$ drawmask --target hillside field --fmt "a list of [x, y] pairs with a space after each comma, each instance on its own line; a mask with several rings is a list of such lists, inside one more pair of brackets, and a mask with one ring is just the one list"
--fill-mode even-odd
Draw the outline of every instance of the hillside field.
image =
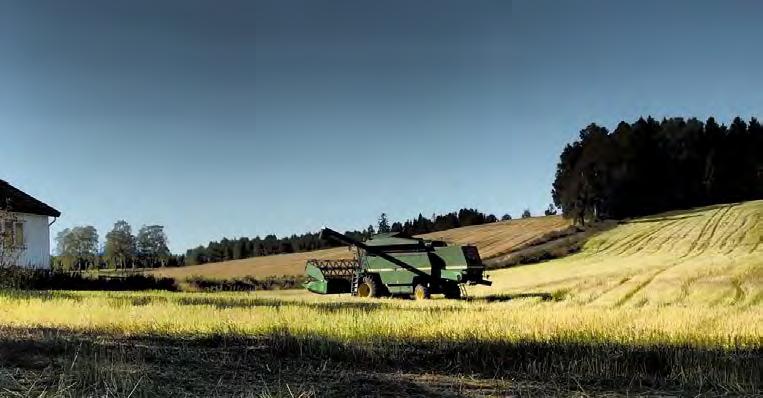
[[547, 262], [491, 271], [492, 287], [472, 287], [466, 300], [361, 299], [347, 296], [320, 296], [301, 290], [242, 293], [99, 292], [0, 292], [0, 386], [11, 392], [65, 391], [61, 396], [102, 395], [107, 390], [114, 396], [196, 395], [203, 396], [541, 396], [631, 396], [656, 395], [755, 396], [761, 394], [763, 353], [763, 200], [673, 212], [623, 222], [590, 238], [579, 253]]
[[760, 305], [763, 285], [763, 200], [738, 204], [721, 205], [688, 211], [674, 212], [623, 222], [615, 228], [601, 233], [588, 240], [580, 253], [556, 260], [530, 266], [518, 267], [490, 272], [495, 283], [494, 289], [478, 287], [474, 294], [517, 293], [531, 291], [554, 292], [565, 295], [565, 302], [570, 304], [603, 306], [686, 305], [730, 306], [743, 308]]
[[[165, 268], [148, 271], [149, 274], [181, 280], [191, 276], [199, 276], [212, 279], [229, 279], [250, 276], [258, 278], [287, 275], [303, 275], [306, 259], [331, 259], [352, 258], [354, 254], [345, 247], [334, 248], [309, 252], [259, 257], [222, 262], [174, 268]], [[567, 228], [570, 224], [560, 216], [547, 216], [505, 221], [482, 225], [464, 227], [422, 235], [423, 238], [444, 240], [453, 244], [472, 244], [477, 245], [483, 258], [487, 258], [505, 253], [521, 245], [552, 231], [557, 231]]]

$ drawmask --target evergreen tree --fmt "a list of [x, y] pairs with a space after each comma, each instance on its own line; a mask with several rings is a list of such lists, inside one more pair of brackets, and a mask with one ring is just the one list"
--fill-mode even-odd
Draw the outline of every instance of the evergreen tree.
[[378, 233], [387, 233], [391, 232], [391, 230], [387, 217], [386, 213], [381, 213], [381, 214], [378, 221]]
[[187, 265], [196, 265], [203, 264], [207, 262], [205, 255], [206, 250], [203, 246], [199, 246], [193, 249], [189, 249], [186, 254], [186, 261]]
[[242, 237], [235, 241], [233, 245], [232, 254], [233, 259], [242, 259], [250, 257], [249, 250], [249, 238]]

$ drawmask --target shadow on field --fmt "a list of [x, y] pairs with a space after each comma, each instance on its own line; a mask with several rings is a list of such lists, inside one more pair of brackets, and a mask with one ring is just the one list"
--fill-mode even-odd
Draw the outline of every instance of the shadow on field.
[[300, 307], [332, 312], [343, 310], [351, 309], [369, 312], [383, 308], [384, 304], [376, 302], [309, 302], [262, 298], [227, 298], [205, 297], [189, 297], [185, 296], [175, 300], [178, 304], [185, 305], [208, 305], [220, 308], [239, 308], [262, 307], [272, 307], [276, 308], [285, 307]]
[[671, 216], [667, 216], [663, 217], [642, 219], [634, 220], [630, 220], [622, 221], [623, 224], [631, 224], [652, 223], [656, 223], [660, 222], [677, 220], [681, 220], [698, 217], [701, 215], [699, 214], [692, 214], [694, 215]]
[[613, 220], [605, 220], [590, 224], [584, 228], [571, 226], [564, 230], [550, 232], [527, 242], [521, 244], [504, 253], [499, 254], [483, 259], [486, 269], [490, 270], [535, 264], [541, 262], [564, 257], [580, 252], [588, 240], [597, 235], [616, 227], [618, 223]]
[[730, 208], [741, 204], [743, 202], [731, 202], [733, 203], [717, 204], [703, 207], [679, 210], [675, 210], [658, 214], [654, 216], [646, 216], [636, 220], [624, 220], [621, 222], [627, 224], [631, 223], [635, 224], [640, 223], [648, 223], [665, 221], [686, 219], [701, 216], [702, 214], [711, 210], [715, 210], [723, 208]]
[[[153, 335], [130, 337], [101, 334], [76, 333], [60, 329], [26, 329], [0, 328], [0, 382], [16, 381], [18, 390], [52, 387], [63, 378], [73, 385], [91, 386], [118, 378], [102, 372], [118, 373], [139, 396], [170, 395], [233, 395], [294, 390], [322, 396], [439, 396], [456, 390], [461, 395], [504, 395], [522, 392], [532, 395], [568, 395], [572, 391], [636, 394], [647, 393], [694, 394], [698, 392], [749, 395], [760, 392], [762, 353], [760, 348], [712, 349], [685, 346], [563, 343], [559, 342], [513, 342], [441, 339], [430, 341], [415, 341], [381, 337], [368, 341], [340, 341], [320, 336], [294, 336], [284, 330], [258, 337], [229, 334], [206, 337]], [[16, 371], [14, 378], [2, 379], [11, 370]], [[24, 380], [36, 382], [34, 386], [24, 384]], [[98, 395], [96, 391], [78, 391], [74, 391]]]
[[[370, 312], [387, 308], [391, 308], [401, 312], [416, 312], [420, 311], [433, 312], [452, 312], [465, 310], [459, 307], [407, 307], [399, 305], [402, 299], [394, 299], [378, 301], [339, 301], [331, 302], [290, 300], [256, 297], [197, 296], [190, 295], [178, 296], [172, 296], [148, 293], [139, 295], [106, 292], [106, 299], [110, 305], [115, 307], [128, 306], [141, 306], [170, 303], [187, 306], [212, 306], [218, 309], [268, 307], [274, 308], [289, 307], [299, 307], [318, 311], [335, 312], [345, 311], [349, 309]], [[55, 291], [17, 290], [0, 289], [0, 296], [15, 299], [37, 299], [45, 301], [51, 301], [64, 299], [79, 302], [85, 300], [88, 296], [78, 292]], [[103, 300], [103, 295], [98, 299]], [[476, 309], [470, 309], [473, 313]]]
[[468, 297], [464, 299], [465, 301], [476, 302], [502, 302], [515, 300], [519, 299], [536, 298], [540, 299], [542, 301], [550, 301], [554, 299], [553, 293], [543, 292], [529, 292], [527, 293], [505, 294], [497, 294], [484, 296], [474, 297]]
[[275, 308], [288, 307], [297, 307], [324, 312], [335, 312], [346, 311], [350, 309], [368, 312], [389, 308], [402, 312], [414, 312], [425, 311], [430, 313], [435, 312], [452, 312], [464, 310], [463, 308], [455, 307], [414, 307], [400, 306], [400, 299], [394, 299], [379, 301], [365, 301], [361, 300], [353, 301], [324, 302], [259, 298], [228, 298], [206, 297], [190, 297], [186, 296], [172, 300], [181, 305], [207, 305], [219, 308], [238, 308], [271, 307]]

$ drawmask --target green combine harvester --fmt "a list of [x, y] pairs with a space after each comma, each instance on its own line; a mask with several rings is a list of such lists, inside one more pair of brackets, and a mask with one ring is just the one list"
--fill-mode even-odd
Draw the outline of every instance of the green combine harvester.
[[365, 297], [378, 297], [392, 295], [413, 295], [418, 299], [428, 299], [431, 294], [443, 293], [447, 298], [461, 298], [464, 284], [480, 284], [490, 286], [492, 282], [485, 280], [483, 276], [485, 269], [475, 246], [449, 246], [443, 241], [429, 241], [404, 235], [399, 233], [378, 234], [363, 243], [325, 227], [320, 234], [321, 239], [330, 239], [356, 249], [356, 255], [353, 259], [330, 260], [308, 260], [306, 264], [307, 282], [303, 285], [310, 291], [322, 294], [350, 293], [354, 296]]

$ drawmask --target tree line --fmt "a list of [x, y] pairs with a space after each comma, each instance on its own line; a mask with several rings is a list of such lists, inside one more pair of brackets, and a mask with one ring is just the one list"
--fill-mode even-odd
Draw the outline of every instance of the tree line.
[[63, 270], [79, 270], [108, 268], [115, 269], [150, 268], [164, 266], [176, 266], [185, 264], [184, 255], [173, 255], [168, 248], [168, 239], [162, 225], [145, 225], [140, 228], [137, 235], [133, 235], [131, 225], [123, 220], [118, 220], [106, 235], [103, 246], [99, 246], [99, 234], [94, 226], [77, 226], [60, 231], [56, 237], [56, 256], [52, 257], [52, 268]]
[[669, 210], [763, 198], [763, 127], [754, 117], [748, 123], [736, 116], [729, 126], [719, 124], [712, 116], [703, 122], [695, 118], [684, 119], [680, 117], [666, 118], [660, 122], [648, 116], [632, 123], [620, 122], [612, 133], [597, 124], [591, 124], [581, 131], [578, 139], [565, 147], [561, 154], [552, 191], [553, 203], [562, 210], [564, 216], [582, 224], [592, 220], [607, 218], [619, 219], [657, 213]]
[[[56, 255], [51, 258], [52, 269], [71, 271], [98, 269], [126, 269], [185, 266], [263, 256], [311, 251], [339, 246], [336, 242], [321, 240], [318, 233], [311, 232], [280, 238], [273, 234], [253, 237], [225, 238], [187, 250], [185, 254], [172, 254], [168, 247], [168, 239], [162, 225], [145, 225], [140, 228], [137, 235], [133, 234], [131, 224], [120, 219], [105, 236], [105, 241], [101, 245], [97, 229], [89, 225], [72, 227], [60, 231], [56, 237]], [[432, 216], [428, 218], [420, 214], [415, 218], [399, 222], [390, 223], [385, 213], [381, 214], [376, 225], [370, 225], [365, 229], [344, 232], [347, 236], [362, 241], [378, 233], [400, 232], [415, 235], [465, 226], [497, 222], [498, 218], [492, 214], [486, 214], [474, 209], [465, 208], [455, 212]], [[530, 217], [530, 210], [525, 210], [521, 217]], [[505, 213], [500, 220], [510, 220], [511, 216]]]
[[[244, 237], [231, 239], [227, 238], [188, 250], [185, 255], [185, 264], [192, 265], [280, 254], [303, 252], [339, 246], [336, 242], [327, 241], [319, 239], [318, 233], [306, 233], [279, 238], [271, 233], [263, 238], [257, 236], [253, 238]], [[401, 232], [411, 235], [415, 235], [438, 231], [465, 226], [497, 222], [498, 218], [492, 214], [486, 214], [474, 209], [466, 209], [439, 215], [433, 215], [428, 218], [420, 214], [415, 218], [399, 222], [390, 223], [386, 213], [382, 213], [377, 221], [376, 226], [372, 224], [363, 230], [345, 231], [346, 235], [357, 240], [364, 240], [377, 233]], [[505, 214], [501, 220], [511, 219], [511, 215]], [[523, 216], [530, 217], [530, 212], [526, 210]]]

